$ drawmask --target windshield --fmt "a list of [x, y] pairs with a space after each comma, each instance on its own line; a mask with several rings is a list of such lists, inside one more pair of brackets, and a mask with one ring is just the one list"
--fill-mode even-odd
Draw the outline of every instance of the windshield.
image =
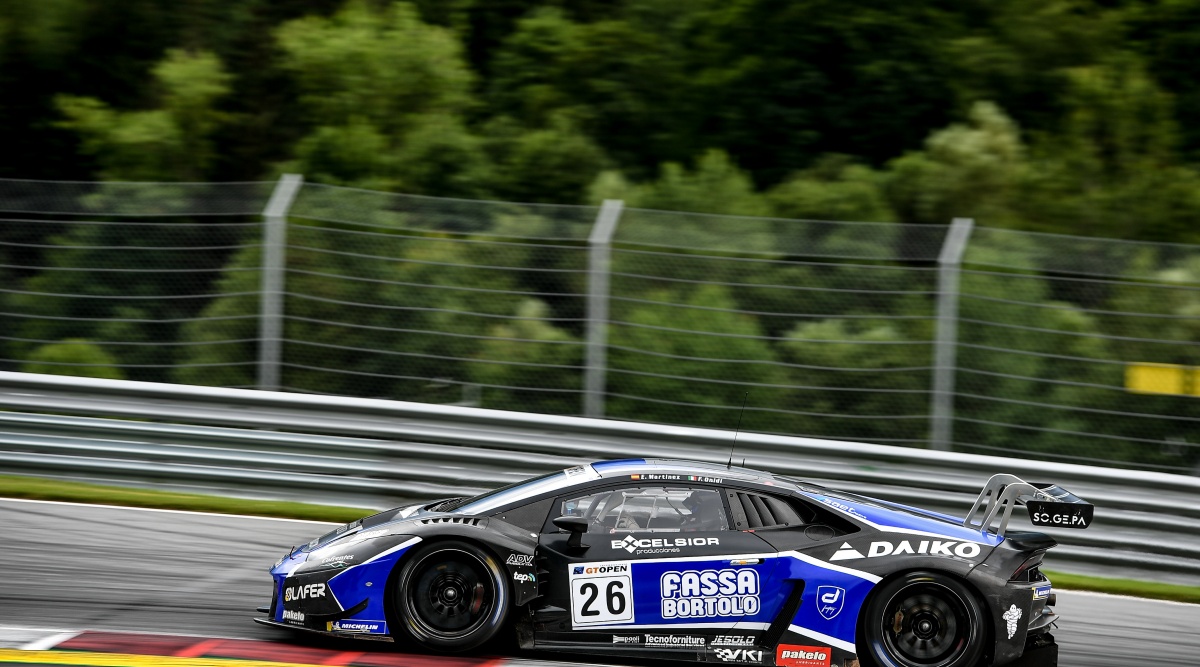
[[567, 480], [571, 477], [565, 469], [557, 472], [514, 483], [477, 495], [473, 498], [464, 498], [452, 501], [451, 505], [442, 504], [437, 510], [444, 512], [453, 512], [459, 515], [481, 515], [520, 500], [568, 486]]

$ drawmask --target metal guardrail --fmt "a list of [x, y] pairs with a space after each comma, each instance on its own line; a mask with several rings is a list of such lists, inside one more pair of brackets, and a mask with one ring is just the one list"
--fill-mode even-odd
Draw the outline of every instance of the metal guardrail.
[[[365, 506], [385, 507], [406, 499], [470, 494], [542, 472], [596, 459], [655, 456], [726, 462], [734, 434], [725, 431], [380, 400], [0, 372], [0, 425], [0, 465], [7, 471], [208, 486], [319, 501], [352, 499]], [[1095, 523], [1088, 531], [1059, 531], [1055, 560], [1119, 566], [1129, 572], [1200, 573], [1200, 478], [1186, 476], [817, 439], [746, 433], [738, 435], [735, 462], [845, 488], [886, 499], [964, 515], [991, 473], [1004, 472], [1064, 486], [1097, 506]], [[1014, 528], [1028, 527], [1027, 518], [1014, 516]]]

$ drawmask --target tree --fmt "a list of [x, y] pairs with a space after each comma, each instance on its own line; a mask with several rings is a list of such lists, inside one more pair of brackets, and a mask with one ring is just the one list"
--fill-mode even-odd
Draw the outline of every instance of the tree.
[[481, 343], [477, 358], [468, 364], [470, 378], [481, 385], [481, 407], [509, 410], [571, 415], [580, 413], [582, 408], [582, 377], [583, 345], [580, 341], [547, 321], [551, 313], [546, 304], [535, 299], [527, 299], [519, 304], [512, 320], [491, 326], [487, 333], [490, 338]]
[[154, 78], [160, 87], [160, 108], [147, 111], [117, 111], [95, 98], [64, 96], [57, 97], [57, 105], [66, 118], [62, 125], [78, 133], [82, 139], [82, 151], [96, 158], [101, 167], [101, 176], [107, 180], [147, 181], [162, 180], [203, 180], [214, 158], [211, 136], [225, 116], [214, 108], [216, 101], [229, 92], [230, 77], [214, 54], [203, 52], [194, 54], [172, 49], [153, 71]]
[[617, 418], [723, 428], [735, 425], [735, 414], [748, 390], [751, 394], [743, 424], [747, 430], [767, 432], [791, 432], [791, 417], [783, 411], [787, 383], [775, 355], [752, 316], [739, 313], [727, 289], [709, 284], [692, 290], [656, 291], [644, 295], [647, 302], [614, 314], [609, 336], [608, 415]]
[[84, 339], [68, 339], [61, 342], [42, 346], [33, 351], [29, 358], [21, 367], [21, 372], [64, 375], [110, 379], [125, 379], [117, 360], [98, 346]]
[[461, 45], [451, 30], [424, 24], [411, 4], [396, 3], [377, 10], [364, 0], [351, 0], [331, 18], [311, 16], [285, 23], [275, 34], [284, 55], [280, 64], [295, 80], [311, 131], [295, 147], [295, 158], [283, 169], [313, 175], [323, 182], [371, 187], [420, 194], [475, 196], [485, 193], [487, 167], [482, 145], [466, 128], [462, 116], [472, 105], [471, 88], [474, 78], [463, 58]]

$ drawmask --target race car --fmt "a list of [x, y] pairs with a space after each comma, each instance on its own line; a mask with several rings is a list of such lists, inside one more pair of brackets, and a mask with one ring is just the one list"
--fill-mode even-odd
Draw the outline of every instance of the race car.
[[541, 476], [477, 496], [404, 506], [357, 520], [290, 550], [271, 568], [273, 595], [258, 623], [346, 637], [402, 641], [439, 651], [473, 650], [502, 633], [526, 649], [788, 667], [956, 667], [1057, 664], [1057, 647], [1050, 633], [1055, 595], [1040, 567], [1044, 553], [1057, 543], [1045, 533], [1006, 531], [1014, 506], [1025, 505], [1035, 526], [1087, 528], [1094, 507], [1055, 485], [1029, 484], [1011, 475], [996, 475], [988, 482], [965, 519], [879, 500], [765, 472], [717, 464], [655, 459], [601, 461]]

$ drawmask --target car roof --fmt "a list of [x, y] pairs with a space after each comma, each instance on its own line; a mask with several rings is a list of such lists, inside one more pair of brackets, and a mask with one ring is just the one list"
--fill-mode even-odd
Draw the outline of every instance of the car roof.
[[603, 478], [617, 478], [638, 475], [676, 475], [686, 477], [698, 477], [702, 479], [680, 481], [698, 481], [716, 483], [727, 481], [738, 481], [769, 486], [792, 488], [796, 486], [795, 482], [767, 472], [740, 467], [708, 462], [659, 458], [640, 458], [595, 462], [591, 464], [592, 469]]

